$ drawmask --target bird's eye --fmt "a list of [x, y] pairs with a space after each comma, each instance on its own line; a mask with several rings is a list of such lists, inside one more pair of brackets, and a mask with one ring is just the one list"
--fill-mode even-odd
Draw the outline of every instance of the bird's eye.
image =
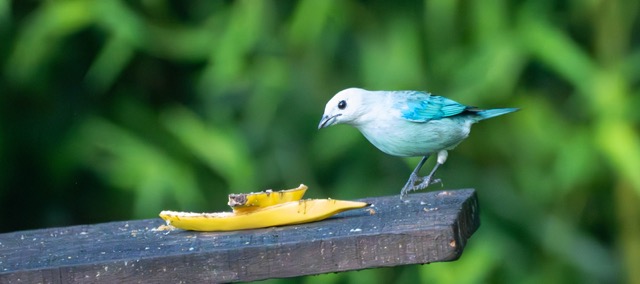
[[347, 104], [345, 100], [343, 100], [338, 103], [338, 108], [342, 110], [345, 109]]

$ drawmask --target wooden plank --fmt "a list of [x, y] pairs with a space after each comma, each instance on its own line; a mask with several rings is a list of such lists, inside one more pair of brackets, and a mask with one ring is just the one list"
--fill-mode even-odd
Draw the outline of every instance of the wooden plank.
[[0, 234], [0, 283], [39, 283], [98, 282], [109, 283], [132, 282], [226, 282], [277, 278], [370, 268], [455, 260], [460, 256], [468, 239], [479, 226], [478, 205], [474, 189], [465, 189], [412, 194], [403, 202], [396, 196], [361, 199], [374, 205], [369, 209], [348, 211], [321, 222], [283, 227], [227, 232], [157, 231], [153, 229], [164, 223], [159, 219], [129, 221], [15, 232]]

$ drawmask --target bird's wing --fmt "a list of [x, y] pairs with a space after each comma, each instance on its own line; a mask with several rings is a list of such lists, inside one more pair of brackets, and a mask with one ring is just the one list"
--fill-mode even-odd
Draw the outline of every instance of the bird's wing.
[[402, 118], [415, 122], [424, 122], [432, 120], [436, 120], [456, 115], [470, 108], [469, 107], [444, 97], [438, 96], [433, 96], [428, 93], [419, 92], [411, 92], [405, 93], [406, 97], [406, 101], [400, 107]]

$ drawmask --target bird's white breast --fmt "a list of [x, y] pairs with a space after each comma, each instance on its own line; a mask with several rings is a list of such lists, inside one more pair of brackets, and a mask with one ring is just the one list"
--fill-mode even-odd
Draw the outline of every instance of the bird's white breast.
[[397, 111], [389, 110], [385, 112], [375, 112], [361, 123], [355, 125], [361, 132], [372, 144], [385, 153], [396, 156], [422, 156], [442, 150], [449, 150], [456, 146], [469, 135], [472, 120], [459, 117], [436, 120], [421, 123], [408, 121], [402, 118]]

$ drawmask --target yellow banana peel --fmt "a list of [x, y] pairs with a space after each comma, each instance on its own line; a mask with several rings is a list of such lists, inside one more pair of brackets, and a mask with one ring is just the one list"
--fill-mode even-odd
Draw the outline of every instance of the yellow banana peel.
[[363, 202], [327, 199], [306, 199], [308, 200], [291, 201], [256, 209], [249, 212], [244, 212], [192, 213], [186, 212], [164, 211], [160, 212], [160, 217], [168, 222], [167, 224], [181, 229], [199, 231], [226, 231], [250, 229], [304, 223], [322, 220], [340, 212], [352, 209], [362, 208], [369, 205]]
[[301, 200], [308, 187], [301, 183], [300, 186], [296, 188], [286, 190], [276, 191], [275, 192], [270, 190], [253, 193], [229, 194], [228, 199], [229, 197], [228, 205], [232, 208], [235, 213], [247, 213], [258, 209], [292, 201], [296, 201]]

